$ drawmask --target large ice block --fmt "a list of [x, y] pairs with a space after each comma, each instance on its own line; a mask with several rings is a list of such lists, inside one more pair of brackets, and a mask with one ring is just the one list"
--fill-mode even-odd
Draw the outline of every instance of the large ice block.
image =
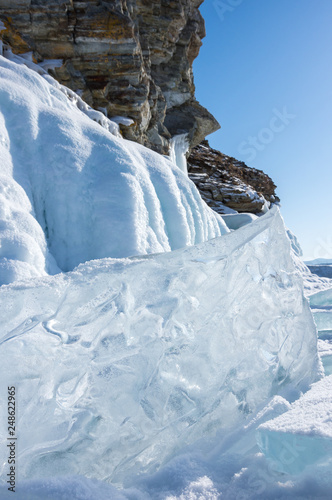
[[[77, 474], [121, 482], [126, 474], [155, 470], [179, 449], [203, 436], [213, 436], [217, 429], [229, 427], [242, 420], [273, 394], [284, 392], [290, 387], [293, 397], [297, 391], [304, 391], [319, 375], [321, 366], [317, 353], [316, 331], [308, 304], [302, 293], [302, 281], [294, 270], [287, 237], [278, 209], [274, 209], [250, 224], [224, 236], [189, 248], [162, 254], [129, 259], [102, 259], [81, 265], [73, 272], [0, 287], [0, 312], [2, 320], [0, 343], [0, 374], [3, 390], [8, 384], [17, 386], [20, 411], [18, 415], [20, 478], [67, 474]], [[1, 427], [6, 424], [2, 414]]]

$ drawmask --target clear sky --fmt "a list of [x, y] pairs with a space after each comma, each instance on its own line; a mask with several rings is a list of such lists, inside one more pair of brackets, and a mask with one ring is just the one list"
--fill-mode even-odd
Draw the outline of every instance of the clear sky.
[[286, 224], [297, 236], [301, 244], [305, 258], [332, 257], [332, 0], [205, 0], [200, 9], [206, 22], [207, 35], [203, 42], [200, 54], [194, 64], [194, 71], [197, 99], [219, 120], [222, 129], [208, 137], [211, 146], [267, 173], [277, 185], [277, 193], [281, 199], [282, 213]]

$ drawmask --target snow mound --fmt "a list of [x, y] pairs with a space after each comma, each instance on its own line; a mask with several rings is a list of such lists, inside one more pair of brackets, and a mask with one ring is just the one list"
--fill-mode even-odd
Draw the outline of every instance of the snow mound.
[[258, 429], [258, 442], [261, 449], [267, 457], [275, 463], [275, 467], [282, 472], [296, 474], [304, 470], [307, 466], [317, 462], [332, 462], [332, 375], [314, 384], [311, 389], [298, 400], [294, 402], [289, 410], [276, 418], [261, 425]]
[[[303, 297], [301, 278], [294, 272], [289, 243], [278, 209], [274, 209], [252, 223], [224, 236], [192, 247], [158, 255], [127, 259], [104, 259], [83, 264], [73, 272], [0, 288], [2, 325], [1, 332], [0, 376], [4, 384], [15, 385], [20, 396], [18, 461], [20, 465], [20, 478], [77, 474], [122, 483], [129, 474], [154, 471], [186, 445], [242, 421], [269, 397], [276, 393], [291, 391], [292, 395], [304, 390], [319, 376], [321, 367], [317, 353], [316, 331], [308, 303]], [[0, 463], [4, 465], [6, 446], [0, 446]]]
[[57, 268], [48, 253], [47, 248], [62, 271], [67, 271], [88, 260], [106, 257], [123, 257], [168, 251], [200, 243], [228, 232], [226, 225], [202, 200], [195, 186], [181, 170], [165, 158], [139, 145], [116, 137], [90, 118], [107, 120], [100, 112], [92, 110], [87, 117], [80, 108], [80, 98], [69, 90], [65, 92], [49, 75], [41, 75], [22, 64], [0, 57], [0, 156], [2, 165], [0, 209], [0, 236], [6, 243], [1, 250], [2, 283], [8, 283], [16, 279], [57, 272]]

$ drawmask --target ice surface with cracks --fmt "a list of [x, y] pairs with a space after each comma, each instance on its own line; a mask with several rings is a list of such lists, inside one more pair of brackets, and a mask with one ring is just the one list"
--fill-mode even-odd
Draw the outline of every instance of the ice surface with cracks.
[[[272, 398], [242, 425], [235, 424], [234, 429], [219, 432], [214, 439], [201, 440], [190, 447], [182, 450], [162, 468], [155, 473], [141, 477], [129, 476], [125, 479], [130, 486], [123, 489], [117, 489], [107, 483], [86, 478], [82, 476], [43, 477], [27, 480], [20, 480], [15, 495], [18, 500], [97, 500], [181, 500], [204, 500], [208, 499], [241, 500], [309, 500], [317, 499], [330, 500], [332, 488], [331, 461], [313, 464], [297, 475], [279, 473], [258, 449], [255, 437], [257, 426], [277, 417], [290, 409], [291, 405], [282, 397], [276, 396]], [[10, 500], [13, 496], [4, 485], [0, 487], [0, 500]]]
[[21, 478], [68, 474], [78, 474], [123, 483], [128, 475], [154, 471], [186, 445], [242, 421], [270, 396], [290, 387], [294, 394], [306, 390], [311, 382], [319, 377], [321, 367], [317, 353], [316, 331], [307, 301], [303, 297], [301, 280], [294, 271], [289, 242], [278, 209], [274, 209], [252, 223], [222, 237], [188, 248], [162, 254], [128, 259], [104, 259], [80, 265], [74, 272], [1, 287], [1, 379], [16, 386], [21, 398], [18, 425], [20, 432], [19, 464]]

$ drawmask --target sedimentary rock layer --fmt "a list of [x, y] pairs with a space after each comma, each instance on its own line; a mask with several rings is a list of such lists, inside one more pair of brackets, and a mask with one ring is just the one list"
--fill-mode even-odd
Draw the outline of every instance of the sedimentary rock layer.
[[276, 186], [268, 175], [257, 169], [248, 167], [245, 163], [237, 160], [211, 148], [207, 141], [203, 141], [200, 145], [196, 146], [192, 151], [188, 159], [188, 170], [189, 176], [197, 186], [203, 198], [209, 206], [221, 214], [226, 213], [225, 207], [241, 212], [259, 213], [272, 203], [280, 202], [275, 193]]
[[7, 29], [1, 32], [3, 41], [9, 43], [15, 53], [32, 51], [35, 60], [59, 59], [58, 67], [53, 69], [53, 75], [62, 83], [81, 94], [82, 98], [93, 107], [104, 109], [109, 117], [124, 116], [133, 119], [132, 125], [121, 125], [123, 135], [162, 153], [169, 153], [169, 137], [181, 133], [188, 133], [191, 147], [195, 146], [210, 133], [218, 129], [219, 125], [212, 115], [195, 100], [192, 67], [193, 60], [197, 57], [205, 32], [204, 21], [198, 9], [203, 0], [92, 0], [88, 1], [68, 0], [2, 0], [0, 4], [0, 19]]

